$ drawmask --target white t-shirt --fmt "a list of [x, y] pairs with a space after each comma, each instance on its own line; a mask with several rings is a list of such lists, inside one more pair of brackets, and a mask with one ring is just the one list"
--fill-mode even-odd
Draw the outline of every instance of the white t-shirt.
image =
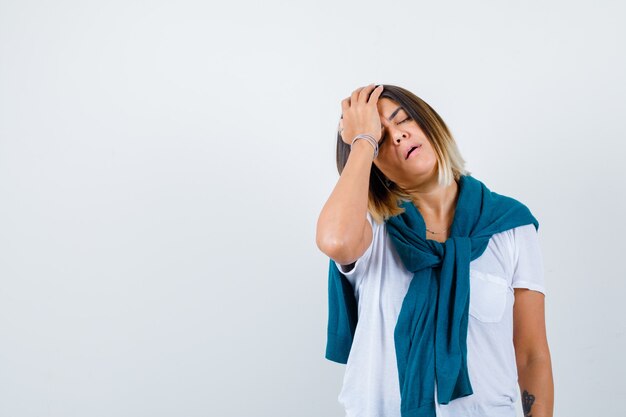
[[[442, 417], [488, 416], [493, 417], [516, 417], [515, 406], [519, 393], [513, 336], [512, 310], [514, 299], [514, 288], [521, 287], [545, 293], [543, 263], [536, 229], [532, 223], [492, 235], [483, 255], [470, 262], [470, 298], [467, 343], [467, 365], [474, 394], [453, 400], [442, 406], [435, 399], [436, 415]], [[367, 218], [372, 225], [373, 235], [372, 243], [350, 271], [338, 264], [339, 268], [353, 286], [358, 304], [358, 321], [338, 400], [345, 408], [347, 417], [400, 417], [400, 392], [394, 340], [394, 330], [401, 307], [413, 274], [405, 268], [386, 232], [386, 224], [376, 224], [368, 211]]]

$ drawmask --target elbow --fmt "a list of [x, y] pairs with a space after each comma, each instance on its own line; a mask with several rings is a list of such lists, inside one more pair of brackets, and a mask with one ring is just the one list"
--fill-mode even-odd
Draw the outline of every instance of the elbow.
[[318, 234], [316, 237], [316, 244], [318, 249], [331, 258], [338, 253], [342, 252], [343, 248], [345, 245], [343, 241], [335, 236], [330, 235]]
[[527, 366], [539, 363], [550, 363], [551, 361], [550, 352], [548, 346], [545, 344], [542, 345], [535, 348], [523, 351], [516, 351], [516, 361], [518, 367], [527, 367]]
[[355, 258], [351, 249], [351, 246], [347, 244], [344, 240], [331, 236], [321, 236], [317, 235], [316, 242], [317, 246], [325, 255], [342, 265], [346, 265], [355, 261]]

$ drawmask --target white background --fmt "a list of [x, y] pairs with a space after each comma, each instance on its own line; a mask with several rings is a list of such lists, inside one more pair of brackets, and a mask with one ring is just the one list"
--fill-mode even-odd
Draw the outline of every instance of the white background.
[[625, 7], [621, 1], [336, 2], [252, 1], [225, 3], [198, 1], [1, 1], [0, 6], [0, 417], [194, 416], [343, 416], [337, 399], [345, 366], [325, 360], [328, 258], [314, 245], [317, 216], [338, 178], [334, 151], [341, 100], [358, 87], [371, 83], [395, 84], [409, 89], [434, 107], [450, 127], [473, 175], [494, 191], [522, 200], [538, 219], [546, 271], [546, 318], [555, 382], [555, 416], [617, 415], [623, 411], [626, 335], [624, 316], [625, 191], [622, 167], [626, 136], [626, 51]]

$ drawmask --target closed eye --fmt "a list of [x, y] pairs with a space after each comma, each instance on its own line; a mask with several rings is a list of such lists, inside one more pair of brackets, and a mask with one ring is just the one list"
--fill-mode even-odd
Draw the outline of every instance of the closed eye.
[[[386, 139], [386, 132], [384, 132], [384, 127], [381, 127], [381, 130], [383, 130], [383, 135], [379, 143], [379, 147]], [[412, 120], [412, 119], [409, 115], [407, 118], [397, 123], [400, 124], [401, 124], [410, 120]]]

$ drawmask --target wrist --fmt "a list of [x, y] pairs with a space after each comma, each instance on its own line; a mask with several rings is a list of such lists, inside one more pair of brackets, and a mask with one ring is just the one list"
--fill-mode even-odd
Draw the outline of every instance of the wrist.
[[372, 159], [375, 152], [375, 150], [373, 146], [365, 140], [356, 140], [351, 147], [351, 152], [365, 153], [369, 155]]
[[356, 146], [364, 149], [369, 148], [373, 159], [377, 158], [378, 152], [378, 142], [373, 135], [367, 134], [360, 134], [355, 136], [351, 143], [351, 151]]

